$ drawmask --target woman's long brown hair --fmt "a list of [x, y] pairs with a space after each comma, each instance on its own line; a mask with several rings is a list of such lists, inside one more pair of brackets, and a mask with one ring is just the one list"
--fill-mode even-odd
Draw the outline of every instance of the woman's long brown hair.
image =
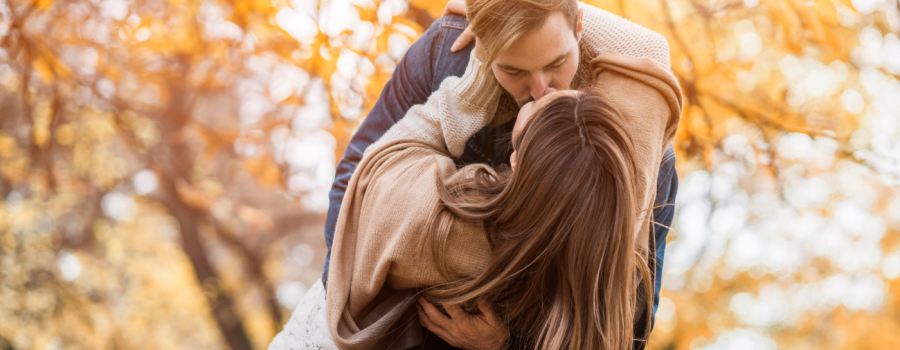
[[[632, 349], [636, 305], [647, 305], [654, 295], [647, 259], [635, 249], [635, 230], [638, 225], [635, 190], [634, 148], [617, 111], [597, 92], [589, 90], [573, 96], [561, 96], [550, 102], [532, 117], [514, 143], [517, 150], [516, 171], [495, 171], [485, 166], [470, 166], [462, 175], [450, 180], [439, 195], [443, 205], [433, 212], [419, 248], [421, 253], [429, 250], [440, 265], [450, 226], [457, 220], [483, 223], [493, 250], [493, 257], [482, 273], [472, 278], [456, 279], [445, 265], [440, 267], [444, 276], [457, 281], [429, 289], [425, 296], [438, 303], [467, 305], [471, 311], [478, 300], [488, 300], [505, 321], [511, 333], [539, 349]], [[643, 307], [646, 319], [650, 319], [650, 307]], [[650, 334], [648, 321], [643, 334]]]

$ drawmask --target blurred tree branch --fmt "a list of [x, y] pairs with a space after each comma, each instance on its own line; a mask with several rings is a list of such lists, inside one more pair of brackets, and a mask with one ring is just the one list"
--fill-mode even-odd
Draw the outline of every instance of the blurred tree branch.
[[423, 28], [429, 28], [435, 19], [429, 14], [427, 10], [418, 7], [410, 4], [407, 11], [407, 16], [414, 20], [417, 24]]

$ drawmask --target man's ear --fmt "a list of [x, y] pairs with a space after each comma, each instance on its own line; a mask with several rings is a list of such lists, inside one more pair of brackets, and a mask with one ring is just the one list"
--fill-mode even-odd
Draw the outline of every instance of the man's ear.
[[579, 8], [578, 11], [576, 25], [575, 29], [576, 39], [579, 42], [582, 36], [583, 26], [583, 9]]
[[485, 59], [486, 55], [484, 52], [483, 44], [482, 46], [480, 40], [477, 36], [473, 38], [475, 38], [475, 42], [476, 44], [474, 49], [475, 57], [483, 63]]

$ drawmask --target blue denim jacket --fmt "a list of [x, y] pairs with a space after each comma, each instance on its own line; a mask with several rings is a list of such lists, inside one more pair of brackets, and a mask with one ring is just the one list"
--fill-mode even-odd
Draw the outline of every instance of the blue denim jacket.
[[[326, 243], [328, 247], [322, 279], [327, 284], [331, 250], [336, 222], [348, 183], [366, 148], [376, 141], [414, 105], [425, 103], [428, 97], [439, 88], [440, 83], [448, 76], [461, 76], [465, 71], [473, 45], [452, 53], [449, 48], [467, 25], [465, 18], [451, 15], [440, 18], [412, 45], [397, 66], [392, 77], [385, 86], [379, 99], [351, 140], [337, 168], [335, 180], [330, 195], [330, 202], [325, 229]], [[674, 213], [673, 204], [678, 185], [678, 178], [674, 167], [675, 163], [674, 151], [671, 145], [665, 154], [659, 171], [654, 213], [656, 223], [654, 231], [657, 264], [655, 274], [655, 293], [653, 307], [654, 319], [659, 297], [666, 238]], [[487, 163], [493, 166], [508, 164], [511, 150], [508, 144], [514, 120], [498, 127], [487, 126], [468, 140], [463, 156], [456, 160], [458, 165], [477, 163]]]

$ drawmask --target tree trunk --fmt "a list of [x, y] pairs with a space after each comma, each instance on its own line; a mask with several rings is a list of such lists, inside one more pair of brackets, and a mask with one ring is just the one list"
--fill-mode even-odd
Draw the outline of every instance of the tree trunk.
[[183, 250], [189, 259], [194, 270], [198, 284], [203, 288], [209, 305], [224, 340], [232, 350], [248, 350], [252, 348], [239, 316], [234, 307], [228, 292], [219, 287], [218, 276], [207, 256], [199, 235], [198, 222], [203, 214], [183, 202], [178, 195], [174, 182], [167, 176], [162, 176], [160, 189], [164, 194], [163, 202], [179, 223]]
[[[176, 185], [177, 181], [187, 181], [194, 166], [194, 154], [180, 135], [189, 120], [192, 107], [191, 93], [183, 88], [188, 85], [182, 81], [170, 81], [168, 87], [172, 94], [171, 100], [163, 114], [158, 117], [163, 142], [157, 145], [151, 152], [151, 158], [161, 171], [159, 187], [162, 202], [179, 223], [182, 247], [190, 261], [199, 284], [204, 290], [210, 309], [224, 340], [232, 350], [250, 350], [251, 346], [239, 315], [234, 308], [230, 295], [220, 285], [218, 276], [209, 260], [199, 234], [199, 225], [207, 215], [205, 211], [191, 207], [180, 198]], [[190, 67], [187, 58], [181, 57], [179, 62], [183, 77], [186, 77]]]

